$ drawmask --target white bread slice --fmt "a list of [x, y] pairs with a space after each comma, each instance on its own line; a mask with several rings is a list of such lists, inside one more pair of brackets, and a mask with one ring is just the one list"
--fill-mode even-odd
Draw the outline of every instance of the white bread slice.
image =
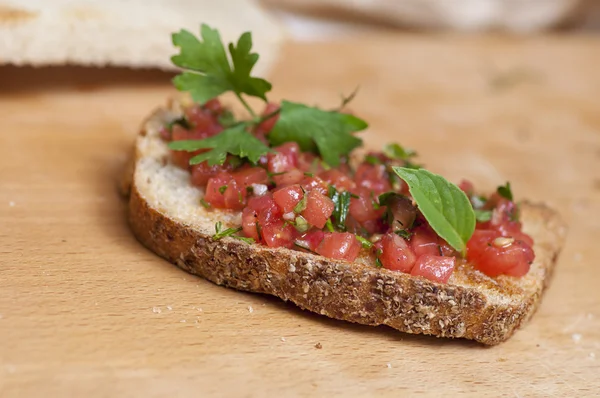
[[274, 249], [229, 238], [214, 241], [215, 221], [222, 221], [225, 227], [240, 226], [240, 213], [207, 209], [198, 204], [203, 192], [190, 184], [189, 173], [169, 163], [168, 148], [158, 135], [158, 128], [178, 112], [179, 104], [173, 104], [170, 110], [162, 109], [152, 114], [144, 124], [136, 142], [124, 190], [129, 196], [129, 222], [136, 237], [148, 248], [183, 269], [218, 284], [252, 292], [267, 293], [293, 302], [304, 309], [334, 318], [369, 325], [388, 325], [401, 331], [447, 337], [474, 339], [489, 346], [508, 339], [518, 327], [533, 314], [549, 281], [566, 233], [566, 226], [555, 212], [541, 205], [521, 204], [525, 231], [535, 238], [536, 259], [529, 273], [523, 278], [506, 277], [490, 278], [468, 266], [458, 267], [447, 284], [440, 284], [399, 272], [376, 268], [372, 259], [364, 258], [354, 264], [282, 248]]
[[258, 75], [265, 75], [275, 61], [279, 47], [286, 35], [283, 27], [272, 17], [252, 0], [154, 0], [150, 1], [136, 0], [77, 0], [0, 0], [0, 64], [31, 65], [35, 66], [73, 64], [96, 66], [113, 65], [117, 66], [171, 69], [170, 56], [176, 53], [171, 41], [171, 34], [184, 28], [198, 35], [201, 21], [218, 28], [225, 42], [235, 41], [244, 31], [252, 31], [255, 51], [262, 56], [254, 71]]

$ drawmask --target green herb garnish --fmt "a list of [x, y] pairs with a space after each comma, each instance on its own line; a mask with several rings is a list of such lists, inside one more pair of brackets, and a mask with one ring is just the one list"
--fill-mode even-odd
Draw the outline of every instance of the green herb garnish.
[[355, 235], [356, 239], [360, 242], [363, 248], [368, 249], [369, 249], [373, 247], [373, 243], [371, 242], [365, 238], [359, 235]]
[[201, 198], [200, 201], [200, 203], [204, 208], [209, 209], [211, 208], [211, 205], [203, 198]]
[[419, 209], [436, 233], [455, 249], [465, 255], [467, 242], [474, 232], [475, 226], [475, 215], [472, 205], [464, 192], [441, 176], [432, 173], [424, 169], [413, 169], [398, 167], [392, 169], [408, 184], [410, 192]]
[[334, 208], [333, 212], [331, 216], [333, 220], [332, 224], [338, 229], [344, 231], [346, 230], [345, 222], [349, 213], [349, 210], [351, 198], [351, 193], [347, 191], [338, 192], [334, 186], [330, 185], [328, 188], [328, 197], [332, 200], [334, 204]]
[[231, 236], [234, 238], [245, 242], [249, 244], [255, 243], [255, 240], [251, 238], [247, 237], [237, 236]]
[[[226, 92], [233, 92], [253, 118], [248, 121], [235, 121], [232, 115], [224, 115], [222, 122], [226, 129], [217, 135], [203, 140], [181, 141], [169, 143], [170, 149], [192, 151], [208, 148], [212, 149], [191, 159], [190, 164], [197, 164], [207, 160], [209, 165], [222, 164], [229, 153], [256, 163], [260, 157], [271, 151], [268, 147], [250, 133], [255, 126], [279, 113], [279, 119], [268, 136], [271, 146], [276, 146], [286, 142], [297, 142], [304, 151], [318, 152], [326, 163], [332, 166], [337, 166], [341, 158], [363, 142], [352, 134], [367, 128], [367, 123], [357, 117], [335, 111], [325, 111], [321, 109], [287, 101], [282, 101], [280, 110], [260, 118], [245, 100], [243, 96], [257, 97], [267, 102], [266, 93], [271, 90], [271, 84], [265, 80], [251, 75], [252, 70], [259, 58], [258, 54], [252, 53], [252, 37], [250, 32], [243, 33], [236, 44], [230, 43], [228, 47], [228, 54], [218, 31], [202, 24], [199, 39], [189, 31], [183, 30], [173, 35], [173, 44], [180, 49], [180, 53], [172, 57], [172, 62], [184, 71], [173, 79], [176, 89], [190, 93], [193, 100], [201, 104]], [[343, 105], [353, 98], [355, 92], [343, 100]]]
[[293, 212], [297, 214], [300, 213], [306, 209], [307, 203], [307, 196], [308, 196], [303, 188], [301, 188], [303, 193], [303, 197], [302, 198], [296, 205], [293, 209]]
[[355, 148], [361, 145], [362, 140], [356, 137], [352, 133], [363, 130], [368, 126], [366, 122], [355, 116], [332, 111], [327, 111], [297, 103], [286, 101], [282, 101], [279, 118], [273, 129], [269, 134], [268, 138], [271, 144], [275, 146], [291, 141], [297, 142], [303, 151], [318, 152], [327, 164], [334, 167], [340, 164], [340, 157], [349, 153]]
[[326, 222], [326, 227], [329, 232], [334, 232], [335, 230], [330, 218]]
[[218, 222], [215, 226], [216, 233], [212, 236], [214, 240], [218, 240], [222, 238], [230, 236], [238, 232], [242, 231], [242, 227], [241, 226], [236, 228], [228, 228], [224, 230], [221, 230], [222, 226], [221, 222]]
[[228, 186], [227, 185], [223, 185], [218, 188], [219, 193], [222, 195], [224, 194], [227, 189]]
[[497, 193], [502, 197], [510, 201], [513, 201], [513, 196], [510, 184], [510, 182], [506, 182], [506, 184], [497, 188]]
[[190, 123], [188, 121], [184, 116], [182, 116], [168, 123], [167, 124], [166, 126], [169, 131], [171, 131], [174, 125], [179, 125], [184, 128], [186, 129], [190, 129], [191, 127]]
[[241, 158], [248, 158], [251, 162], [256, 163], [264, 155], [272, 150], [246, 130], [245, 124], [240, 124], [229, 128], [214, 136], [201, 140], [191, 140], [173, 141], [168, 144], [169, 148], [175, 150], [193, 151], [210, 148], [212, 150], [197, 155], [190, 160], [190, 164], [193, 165], [206, 161], [211, 166], [224, 163], [228, 154], [238, 155]]
[[409, 232], [405, 229], [399, 229], [394, 231], [395, 234], [405, 239], [409, 239], [412, 235], [413, 234]]
[[475, 217], [477, 222], [483, 222], [490, 221], [492, 216], [492, 212], [491, 210], [487, 210], [475, 209], [474, 211]]

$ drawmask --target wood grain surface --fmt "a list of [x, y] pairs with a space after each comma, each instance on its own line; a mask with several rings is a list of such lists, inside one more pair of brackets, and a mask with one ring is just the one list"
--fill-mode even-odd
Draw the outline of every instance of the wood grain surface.
[[129, 233], [115, 183], [142, 117], [172, 94], [168, 75], [152, 71], [102, 70], [71, 68], [43, 69], [0, 68], [0, 397], [62, 397], [331, 396], [495, 396], [538, 397], [598, 396], [600, 389], [600, 175], [600, 39], [591, 37], [475, 38], [445, 36], [381, 35], [350, 42], [288, 45], [272, 78], [275, 88], [274, 97], [335, 106], [340, 94], [361, 87], [352, 109], [372, 123], [364, 139], [374, 148], [392, 139], [417, 149], [428, 167], [455, 180], [465, 176], [487, 190], [510, 179], [517, 197], [546, 202], [558, 209], [570, 224], [569, 237], [551, 286], [533, 320], [506, 343], [489, 349], [474, 343], [402, 334], [385, 327], [367, 327], [326, 319], [271, 298], [222, 288], [186, 274], [144, 249]]

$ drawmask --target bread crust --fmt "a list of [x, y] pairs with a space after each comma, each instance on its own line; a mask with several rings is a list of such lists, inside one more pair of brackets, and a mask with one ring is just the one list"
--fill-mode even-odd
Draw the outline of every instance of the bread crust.
[[[135, 177], [135, 169], [146, 154], [138, 147], [133, 169], [134, 174], [129, 193], [129, 223], [134, 234], [143, 245], [187, 272], [197, 275], [217, 284], [245, 291], [274, 295], [312, 312], [333, 318], [368, 325], [386, 325], [403, 332], [454, 338], [472, 339], [487, 345], [494, 345], [506, 340], [534, 313], [549, 282], [566, 233], [566, 227], [556, 212], [542, 205], [521, 203], [521, 211], [526, 229], [535, 239], [536, 260], [529, 274], [523, 278], [501, 277], [494, 279], [485, 276], [467, 265], [461, 265], [447, 284], [441, 284], [403, 273], [282, 248], [273, 249], [228, 237], [215, 241], [208, 232], [174, 219], [150, 203]], [[147, 123], [141, 134], [147, 134]]]

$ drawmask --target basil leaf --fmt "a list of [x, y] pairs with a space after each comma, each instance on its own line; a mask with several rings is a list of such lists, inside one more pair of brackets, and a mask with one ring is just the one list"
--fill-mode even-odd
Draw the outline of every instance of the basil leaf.
[[409, 190], [419, 209], [436, 233], [455, 249], [465, 255], [467, 242], [474, 232], [475, 226], [475, 214], [471, 204], [465, 193], [456, 186], [440, 176], [423, 169], [413, 169], [398, 167], [393, 167], [394, 172], [408, 184]]
[[334, 209], [331, 216], [334, 224], [337, 229], [344, 231], [346, 230], [345, 222], [349, 213], [349, 210], [351, 198], [351, 193], [347, 191], [338, 192], [331, 184], [328, 189], [328, 195], [334, 204]]

